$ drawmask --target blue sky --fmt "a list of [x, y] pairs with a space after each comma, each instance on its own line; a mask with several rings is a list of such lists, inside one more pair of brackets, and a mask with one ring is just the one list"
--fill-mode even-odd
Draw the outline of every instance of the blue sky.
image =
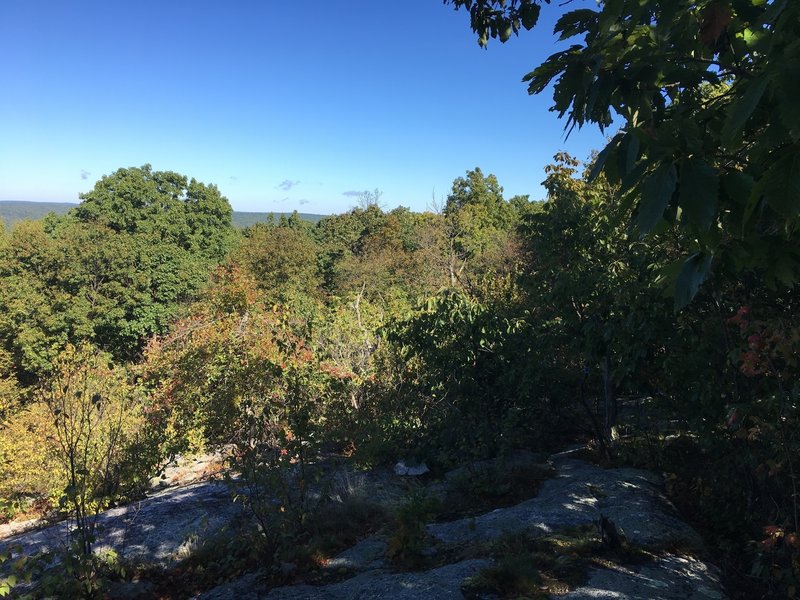
[[[271, 0], [210, 1], [202, 0], [78, 0], [2, 0], [0, 10], [0, 200], [75, 201], [102, 176], [119, 168], [150, 163], [158, 170], [172, 170], [218, 186], [236, 210], [334, 213], [355, 205], [354, 191], [381, 189], [386, 208], [402, 205], [419, 211], [446, 197], [454, 178], [477, 166], [497, 175], [507, 197], [520, 193], [542, 198], [543, 167], [562, 149], [582, 159], [605, 140], [596, 128], [573, 132], [567, 141], [557, 115], [549, 111], [551, 96], [529, 97], [521, 77], [557, 49], [551, 31], [560, 7], [544, 6], [539, 26], [504, 45], [494, 40], [486, 51], [479, 48], [465, 12], [455, 12], [439, 0], [308, 0], [302, 3]], [[575, 0], [568, 9], [595, 6], [594, 0]]]

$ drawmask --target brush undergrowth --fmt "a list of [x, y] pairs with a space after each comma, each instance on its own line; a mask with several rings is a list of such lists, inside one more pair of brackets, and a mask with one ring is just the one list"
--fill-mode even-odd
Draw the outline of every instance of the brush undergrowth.
[[473, 600], [493, 594], [502, 598], [527, 598], [533, 600], [544, 600], [554, 594], [563, 594], [586, 582], [589, 569], [593, 566], [609, 566], [613, 564], [627, 564], [649, 559], [650, 555], [625, 543], [622, 548], [613, 550], [604, 545], [595, 524], [587, 524], [542, 537], [535, 537], [528, 533], [508, 533], [481, 550], [473, 549], [471, 552], [490, 556], [495, 563], [463, 582], [461, 591], [468, 600]]

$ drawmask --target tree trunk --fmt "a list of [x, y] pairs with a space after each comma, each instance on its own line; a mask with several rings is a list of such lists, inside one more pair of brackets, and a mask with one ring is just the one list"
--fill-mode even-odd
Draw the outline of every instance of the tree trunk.
[[613, 440], [613, 428], [617, 423], [618, 409], [615, 386], [613, 381], [612, 370], [611, 351], [606, 350], [603, 366], [604, 397], [605, 427], [605, 435], [607, 440]]

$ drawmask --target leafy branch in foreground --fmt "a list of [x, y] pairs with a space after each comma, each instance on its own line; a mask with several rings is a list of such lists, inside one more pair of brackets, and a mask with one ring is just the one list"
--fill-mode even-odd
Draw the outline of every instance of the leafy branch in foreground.
[[[671, 279], [676, 282], [675, 309], [685, 306], [714, 267], [734, 272], [753, 271], [761, 274], [769, 287], [794, 285], [800, 277], [800, 246], [797, 234], [800, 218], [800, 4], [783, 0], [678, 0], [672, 1], [606, 0], [596, 7], [569, 11], [558, 20], [554, 31], [560, 41], [583, 39], [554, 54], [524, 77], [530, 94], [539, 94], [553, 85], [553, 110], [566, 119], [567, 131], [591, 123], [605, 129], [623, 119], [622, 127], [596, 159], [593, 177], [603, 172], [610, 183], [619, 186], [618, 211], [623, 215], [634, 209], [631, 227], [642, 236], [659, 230], [665, 222], [679, 223], [692, 241], [681, 272]], [[471, 26], [485, 46], [489, 36], [505, 41], [511, 36], [498, 33], [504, 23], [513, 23], [531, 2], [443, 0], [471, 11]]]

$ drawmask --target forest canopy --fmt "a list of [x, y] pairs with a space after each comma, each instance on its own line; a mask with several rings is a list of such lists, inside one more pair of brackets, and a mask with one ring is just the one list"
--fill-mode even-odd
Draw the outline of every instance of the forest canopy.
[[0, 309], [3, 315], [0, 333], [5, 351], [14, 357], [14, 372], [21, 381], [28, 383], [49, 370], [53, 357], [66, 342], [90, 341], [122, 360], [135, 359], [151, 335], [164, 333], [177, 314], [179, 305], [196, 297], [207, 278], [208, 269], [227, 254], [233, 239], [230, 205], [214, 185], [208, 186], [171, 172], [155, 172], [147, 165], [141, 168], [121, 169], [101, 179], [90, 192], [83, 194], [81, 203], [62, 217], [52, 215], [43, 221], [19, 223], [4, 236], [0, 266]]

